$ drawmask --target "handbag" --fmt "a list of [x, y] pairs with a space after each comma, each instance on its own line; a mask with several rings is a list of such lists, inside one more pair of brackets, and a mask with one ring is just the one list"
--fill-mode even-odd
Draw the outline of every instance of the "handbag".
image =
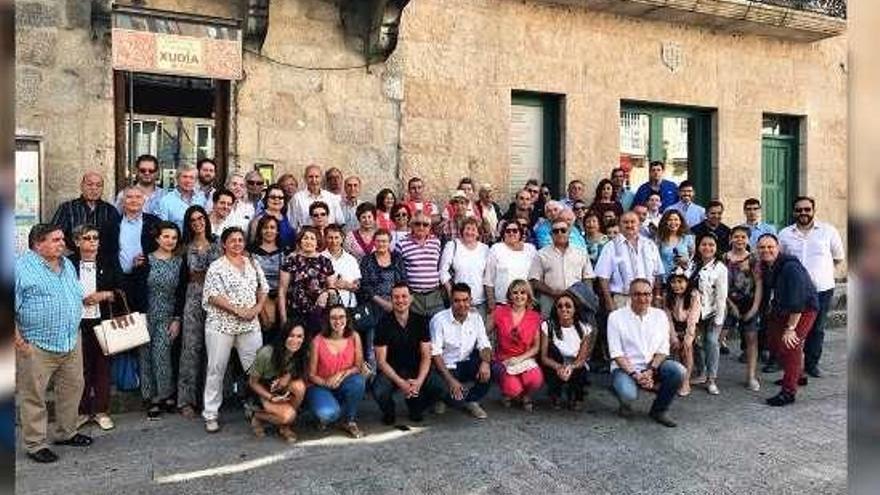
[[138, 358], [131, 352], [123, 352], [112, 357], [111, 368], [112, 377], [117, 389], [123, 391], [129, 391], [138, 389], [140, 385], [139, 365]]
[[527, 358], [527, 359], [520, 361], [513, 365], [505, 364], [505, 369], [508, 374], [513, 375], [518, 375], [537, 367], [538, 365], [534, 358]]
[[374, 327], [378, 324], [380, 310], [370, 301], [358, 305], [351, 309], [351, 315], [352, 325], [355, 330], [362, 332]]
[[105, 356], [114, 355], [135, 348], [150, 342], [150, 338], [145, 314], [138, 312], [131, 312], [125, 294], [118, 290], [113, 292], [122, 300], [125, 312], [121, 315], [114, 315], [112, 303], [110, 307], [111, 318], [104, 320], [94, 327], [96, 338]]

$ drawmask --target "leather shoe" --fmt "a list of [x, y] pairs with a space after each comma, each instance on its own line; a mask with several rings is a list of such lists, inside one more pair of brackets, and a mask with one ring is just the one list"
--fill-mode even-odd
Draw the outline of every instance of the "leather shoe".
[[58, 456], [52, 451], [48, 448], [44, 448], [34, 452], [28, 452], [27, 456], [39, 463], [52, 463], [58, 461]]
[[767, 364], [762, 368], [762, 372], [765, 373], [774, 373], [780, 371], [782, 369], [777, 363], [773, 362], [772, 362]]
[[93, 439], [91, 437], [78, 433], [76, 433], [70, 438], [66, 440], [57, 441], [53, 442], [57, 445], [71, 446], [80, 447], [88, 447], [93, 443]]
[[[798, 386], [804, 386], [808, 385], [808, 378], [805, 376], [801, 376], [798, 380]], [[775, 385], [780, 386], [784, 383], [782, 379], [779, 379], [774, 382]]]
[[668, 427], [672, 428], [677, 426], [677, 423], [670, 418], [669, 417], [666, 411], [656, 412], [651, 411], [649, 415], [653, 420], [662, 425]]
[[821, 378], [823, 377], [823, 373], [819, 367], [815, 366], [814, 367], [806, 368], [805, 371], [806, 374], [814, 378]]
[[381, 420], [382, 424], [389, 426], [394, 424], [396, 422], [396, 418], [394, 414], [383, 414]]
[[766, 399], [766, 403], [771, 406], [776, 407], [780, 407], [785, 406], [791, 404], [795, 402], [795, 396], [789, 393], [782, 391], [780, 391], [776, 396]]

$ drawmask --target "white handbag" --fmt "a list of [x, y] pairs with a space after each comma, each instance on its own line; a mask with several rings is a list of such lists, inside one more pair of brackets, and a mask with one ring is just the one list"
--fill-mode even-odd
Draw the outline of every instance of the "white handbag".
[[145, 315], [139, 312], [131, 312], [125, 294], [121, 291], [114, 291], [117, 297], [121, 298], [125, 309], [125, 314], [117, 316], [113, 314], [113, 304], [110, 305], [111, 318], [103, 321], [94, 327], [95, 335], [104, 355], [108, 356], [117, 354], [140, 346], [150, 342], [149, 332]]

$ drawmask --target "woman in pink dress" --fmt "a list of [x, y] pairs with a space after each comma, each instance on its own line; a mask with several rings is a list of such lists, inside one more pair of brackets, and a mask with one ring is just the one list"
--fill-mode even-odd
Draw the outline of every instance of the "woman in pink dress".
[[509, 285], [507, 296], [508, 305], [498, 305], [492, 315], [497, 340], [496, 361], [499, 371], [498, 376], [504, 404], [509, 407], [513, 401], [520, 401], [526, 411], [533, 411], [532, 395], [543, 385], [543, 374], [536, 360], [540, 347], [539, 333], [541, 324], [541, 314], [533, 308], [534, 299], [529, 283], [519, 278]]

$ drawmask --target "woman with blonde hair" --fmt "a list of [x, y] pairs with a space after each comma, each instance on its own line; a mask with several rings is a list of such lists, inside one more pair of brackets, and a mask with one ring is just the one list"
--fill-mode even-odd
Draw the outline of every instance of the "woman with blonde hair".
[[532, 394], [541, 388], [543, 381], [543, 374], [535, 358], [539, 355], [541, 314], [533, 308], [534, 297], [529, 283], [522, 279], [515, 279], [509, 286], [507, 292], [507, 304], [498, 306], [492, 315], [497, 341], [495, 359], [499, 368], [498, 379], [505, 406], [509, 407], [512, 401], [520, 401], [526, 411], [533, 411]]

